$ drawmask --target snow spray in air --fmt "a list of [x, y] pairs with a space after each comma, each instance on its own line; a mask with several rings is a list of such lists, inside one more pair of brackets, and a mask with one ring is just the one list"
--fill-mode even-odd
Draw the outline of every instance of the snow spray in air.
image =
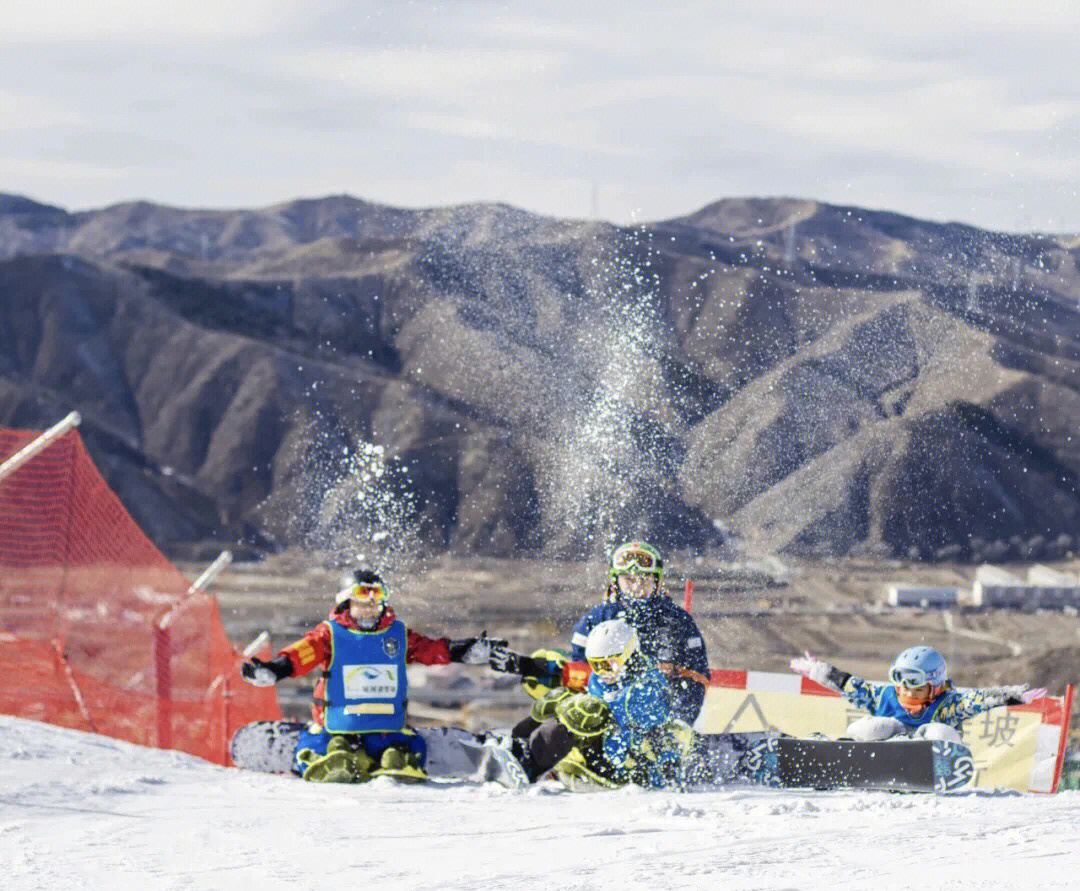
[[388, 455], [383, 445], [316, 428], [311, 430], [311, 446], [303, 456], [294, 521], [304, 548], [323, 553], [329, 564], [345, 566], [359, 563], [378, 567], [380, 571], [394, 575], [414, 566], [422, 550], [416, 524], [417, 498], [406, 467], [399, 459]]
[[577, 359], [565, 366], [574, 370], [574, 381], [564, 381], [565, 409], [559, 417], [562, 425], [549, 440], [541, 464], [540, 495], [547, 528], [545, 537], [556, 549], [582, 557], [599, 558], [621, 540], [638, 535], [652, 538], [677, 461], [671, 414], [665, 407], [670, 400], [661, 362], [671, 348], [667, 327], [658, 308], [658, 279], [652, 267], [652, 245], [641, 245], [641, 232], [634, 230], [627, 245], [607, 256], [593, 257], [585, 291], [595, 314], [591, 324], [578, 326], [577, 337], [567, 351]]

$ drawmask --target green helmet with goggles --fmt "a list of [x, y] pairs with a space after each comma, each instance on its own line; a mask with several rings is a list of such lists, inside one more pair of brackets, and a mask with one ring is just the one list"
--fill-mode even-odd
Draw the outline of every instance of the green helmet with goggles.
[[629, 574], [639, 574], [656, 576], [658, 582], [664, 575], [663, 560], [658, 550], [650, 544], [640, 541], [632, 541], [621, 545], [612, 552], [609, 563], [609, 577], [614, 578], [620, 575]]

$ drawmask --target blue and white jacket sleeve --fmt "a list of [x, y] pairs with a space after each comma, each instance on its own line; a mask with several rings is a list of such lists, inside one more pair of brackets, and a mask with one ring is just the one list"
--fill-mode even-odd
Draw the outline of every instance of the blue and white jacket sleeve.
[[848, 675], [839, 686], [839, 692], [850, 702], [857, 707], [876, 714], [883, 695], [889, 685], [870, 682], [856, 676]]
[[[614, 726], [605, 737], [603, 744], [604, 755], [614, 764], [620, 765], [639, 750], [645, 738], [653, 731], [667, 724], [672, 718], [672, 691], [665, 678], [655, 669], [650, 669], [647, 673], [629, 685], [624, 694], [608, 701], [614, 721]], [[594, 689], [590, 680], [590, 693]]]
[[946, 695], [946, 699], [935, 711], [935, 720], [956, 727], [967, 719], [996, 707], [1016, 703], [1003, 688], [964, 688], [950, 690]]

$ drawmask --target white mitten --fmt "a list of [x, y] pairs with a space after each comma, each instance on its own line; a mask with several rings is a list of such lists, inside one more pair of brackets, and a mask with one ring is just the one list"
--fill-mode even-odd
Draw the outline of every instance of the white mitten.
[[817, 658], [807, 651], [802, 656], [791, 660], [790, 667], [792, 671], [806, 677], [820, 685], [829, 686], [828, 677], [833, 667], [823, 660]]
[[1009, 705], [1026, 704], [1046, 695], [1047, 690], [1043, 688], [1029, 689], [1027, 684], [1020, 684], [990, 688], [985, 691], [987, 700], [993, 702], [995, 701], [1002, 705]]
[[1004, 697], [1005, 704], [1027, 704], [1045, 695], [1047, 691], [1046, 688], [1029, 689], [1027, 684], [1004, 686], [999, 688]]
[[508, 641], [488, 638], [484, 630], [478, 637], [449, 641], [449, 648], [452, 660], [471, 665], [488, 664], [493, 647], [506, 647]]
[[275, 685], [279, 679], [279, 675], [268, 662], [255, 658], [249, 662], [242, 665], [241, 670], [242, 676], [245, 681], [257, 687], [267, 687]]

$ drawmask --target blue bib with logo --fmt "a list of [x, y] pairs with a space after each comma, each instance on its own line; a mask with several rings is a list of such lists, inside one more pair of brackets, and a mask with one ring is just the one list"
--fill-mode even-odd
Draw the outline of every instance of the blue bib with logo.
[[348, 629], [335, 622], [329, 622], [332, 634], [332, 652], [327, 674], [324, 728], [331, 733], [387, 732], [401, 730], [406, 722], [407, 681], [405, 667], [406, 645], [406, 626], [400, 621], [396, 620], [385, 628], [369, 632]]

